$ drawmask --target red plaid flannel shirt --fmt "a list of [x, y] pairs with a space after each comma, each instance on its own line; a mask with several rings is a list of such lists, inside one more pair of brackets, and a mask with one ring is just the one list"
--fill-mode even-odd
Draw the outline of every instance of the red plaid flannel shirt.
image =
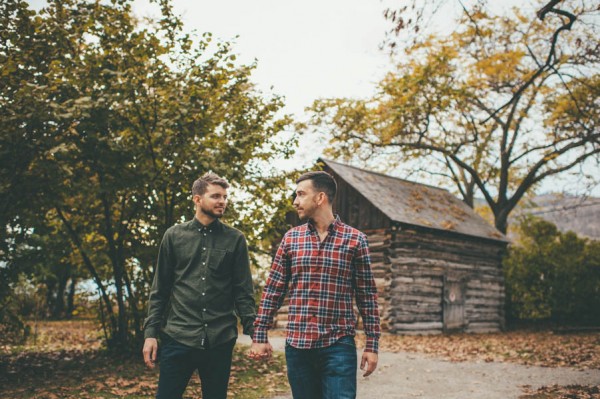
[[254, 343], [268, 343], [267, 332], [272, 326], [275, 313], [281, 306], [289, 287], [289, 306], [287, 332], [287, 341], [291, 346], [301, 349], [320, 348], [329, 346], [345, 335], [355, 335], [356, 318], [353, 309], [353, 297], [355, 297], [367, 338], [365, 351], [377, 353], [380, 334], [380, 323], [376, 288], [370, 266], [370, 258], [367, 240], [365, 234], [343, 223], [337, 218], [329, 227], [327, 237], [321, 242], [317, 231], [310, 222], [291, 229], [284, 236], [274, 259], [268, 280], [263, 292], [260, 308], [255, 322]]

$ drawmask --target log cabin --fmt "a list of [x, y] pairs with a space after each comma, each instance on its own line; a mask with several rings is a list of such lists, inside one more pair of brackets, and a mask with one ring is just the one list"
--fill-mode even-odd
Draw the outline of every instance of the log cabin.
[[[334, 213], [338, 214], [342, 221], [364, 232], [368, 237], [373, 271], [378, 291], [378, 298], [383, 331], [398, 334], [436, 334], [450, 332], [492, 332], [502, 330], [505, 324], [504, 305], [505, 298], [502, 265], [502, 259], [509, 240], [462, 201], [446, 190], [362, 169], [321, 158], [317, 163], [337, 180], [338, 190], [334, 205]], [[276, 317], [276, 328], [286, 327], [287, 307], [285, 302]], [[294, 211], [287, 215], [287, 222], [292, 226], [300, 223]]]

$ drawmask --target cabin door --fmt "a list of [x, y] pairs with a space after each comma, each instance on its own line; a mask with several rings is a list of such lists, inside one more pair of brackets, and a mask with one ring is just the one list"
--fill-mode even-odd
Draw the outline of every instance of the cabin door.
[[465, 326], [465, 301], [466, 279], [447, 275], [444, 278], [443, 303], [443, 327], [445, 332], [462, 331]]

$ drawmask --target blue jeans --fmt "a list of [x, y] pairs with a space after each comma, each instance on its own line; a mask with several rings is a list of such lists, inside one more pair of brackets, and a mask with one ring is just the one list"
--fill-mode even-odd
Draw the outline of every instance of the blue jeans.
[[288, 378], [294, 399], [356, 399], [357, 353], [353, 336], [344, 336], [331, 346], [317, 349], [298, 349], [286, 344], [286, 357]]
[[156, 399], [181, 399], [192, 374], [197, 369], [201, 382], [202, 396], [205, 399], [226, 399], [232, 359], [232, 354], [235, 343], [235, 339], [212, 348], [204, 349], [193, 348], [178, 342], [163, 333], [159, 358], [160, 373]]

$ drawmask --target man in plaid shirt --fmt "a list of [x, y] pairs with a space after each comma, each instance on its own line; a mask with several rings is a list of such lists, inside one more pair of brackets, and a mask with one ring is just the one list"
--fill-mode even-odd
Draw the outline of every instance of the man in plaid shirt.
[[337, 189], [336, 182], [330, 174], [320, 171], [304, 173], [298, 180], [293, 204], [300, 218], [308, 220], [305, 224], [291, 229], [284, 236], [274, 259], [268, 280], [263, 292], [259, 312], [254, 324], [253, 342], [249, 356], [256, 358], [268, 358], [271, 354], [272, 348], [268, 341], [267, 331], [271, 328], [274, 315], [281, 305], [289, 286], [289, 308], [286, 345], [286, 358], [290, 385], [295, 399], [339, 399], [356, 397], [357, 352], [354, 340], [356, 320], [352, 303], [354, 297], [362, 317], [364, 329], [367, 339], [360, 366], [366, 376], [370, 375], [377, 367], [380, 326], [376, 288], [371, 270], [368, 244], [365, 234], [343, 223], [333, 214], [332, 205]]

